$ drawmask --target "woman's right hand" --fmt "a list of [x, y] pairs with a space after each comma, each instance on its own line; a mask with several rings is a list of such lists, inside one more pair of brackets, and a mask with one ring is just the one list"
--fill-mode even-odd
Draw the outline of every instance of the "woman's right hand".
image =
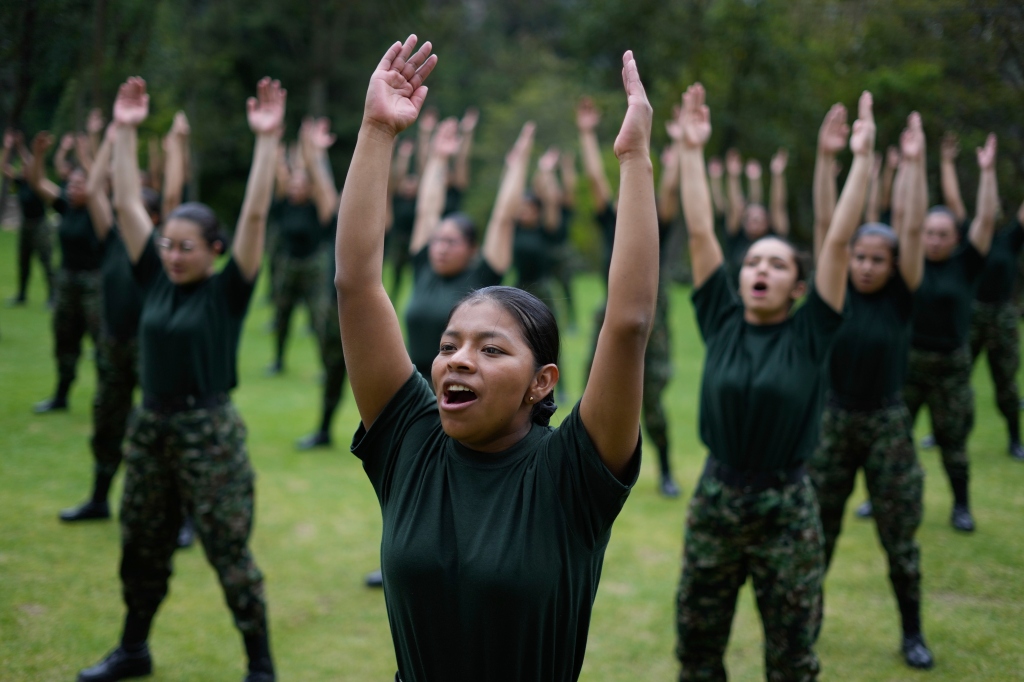
[[149, 97], [146, 91], [146, 82], [140, 77], [129, 77], [119, 88], [113, 110], [113, 119], [119, 125], [136, 127], [148, 117]]
[[[710, 137], [712, 130], [709, 109], [705, 103], [705, 91], [701, 83], [695, 83], [688, 88], [683, 96], [683, 105], [681, 117], [682, 133], [682, 140], [684, 147], [703, 149]], [[726, 166], [730, 175], [738, 175], [743, 165], [738, 152], [733, 149], [729, 149], [726, 156]]]
[[371, 77], [364, 106], [364, 123], [372, 125], [393, 137], [413, 123], [418, 116], [427, 94], [427, 88], [423, 83], [437, 63], [437, 56], [430, 54], [433, 45], [428, 41], [414, 53], [417, 42], [416, 35], [410, 35], [404, 44], [397, 42], [387, 51]]

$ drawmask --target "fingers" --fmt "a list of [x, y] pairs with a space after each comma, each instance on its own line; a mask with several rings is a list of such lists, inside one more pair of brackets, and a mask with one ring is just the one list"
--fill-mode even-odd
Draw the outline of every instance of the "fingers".
[[394, 70], [402, 73], [418, 41], [417, 35], [411, 33], [400, 47], [396, 55], [389, 66], [390, 70]]
[[[412, 76], [410, 83], [414, 89], [418, 89], [434, 69], [438, 61], [437, 55], [430, 55], [420, 67], [416, 71]], [[429, 41], [424, 47], [430, 47]]]
[[858, 102], [858, 119], [865, 121], [874, 122], [873, 113], [873, 99], [872, 94], [868, 91], [863, 91]]

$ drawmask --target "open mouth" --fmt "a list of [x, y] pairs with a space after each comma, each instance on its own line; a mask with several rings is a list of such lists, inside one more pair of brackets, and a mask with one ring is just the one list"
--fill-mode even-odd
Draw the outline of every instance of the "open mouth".
[[467, 405], [477, 399], [476, 393], [466, 386], [461, 384], [451, 384], [446, 386], [443, 392], [443, 406], [447, 408], [455, 408]]
[[753, 292], [756, 294], [762, 295], [767, 292], [768, 288], [767, 283], [762, 281], [758, 281], [760, 282], [755, 282], [752, 288]]

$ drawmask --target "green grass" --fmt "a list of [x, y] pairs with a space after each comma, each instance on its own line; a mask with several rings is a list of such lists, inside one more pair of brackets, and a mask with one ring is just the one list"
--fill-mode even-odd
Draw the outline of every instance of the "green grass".
[[[333, 450], [299, 454], [293, 442], [315, 426], [319, 403], [318, 366], [313, 339], [304, 333], [304, 318], [295, 321], [287, 374], [272, 378], [262, 375], [272, 350], [263, 295], [254, 299], [241, 349], [240, 387], [234, 396], [249, 427], [249, 449], [259, 475], [253, 551], [267, 579], [273, 646], [281, 680], [390, 680], [396, 670], [382, 594], [362, 587], [363, 573], [377, 566], [380, 520], [378, 504], [357, 460], [345, 447], [358, 420], [349, 394], [335, 425]], [[59, 525], [56, 511], [84, 499], [90, 482], [91, 460], [87, 445], [94, 372], [90, 354], [83, 360], [68, 414], [33, 416], [29, 406], [50, 393], [54, 380], [49, 321], [37, 275], [25, 308], [0, 308], [0, 680], [70, 680], [116, 643], [123, 614], [118, 578], [119, 540], [116, 522]], [[925, 518], [919, 536], [923, 556], [925, 633], [938, 661], [927, 680], [1018, 680], [1024, 667], [1024, 649], [1017, 638], [1024, 619], [1024, 465], [1009, 460], [984, 362], [976, 372], [978, 417], [971, 443], [973, 500], [978, 530], [972, 537], [956, 534], [948, 525], [950, 496], [936, 451], [920, 454], [927, 473]], [[687, 500], [665, 501], [656, 494], [656, 458], [647, 456], [635, 490], [616, 523], [595, 608], [582, 679], [589, 681], [670, 680], [678, 673], [674, 655], [674, 602]], [[887, 567], [871, 525], [850, 516], [828, 578], [825, 625], [818, 648], [826, 679], [871, 681], [915, 679], [898, 654], [898, 616], [886, 577]], [[241, 679], [245, 657], [213, 573], [198, 547], [177, 553], [170, 595], [159, 614], [151, 640], [158, 682]], [[666, 397], [672, 425], [674, 465], [683, 488], [691, 491], [705, 455], [696, 437], [696, 414], [702, 350], [685, 288], [673, 291], [672, 325], [676, 372]], [[726, 661], [733, 680], [763, 679], [761, 627], [749, 588], [744, 588]], [[565, 337], [563, 368], [573, 401], [578, 398], [592, 310], [600, 290], [592, 278], [579, 279], [580, 331]], [[13, 295], [15, 234], [0, 231], [0, 300]], [[861, 486], [852, 501], [864, 498]], [[922, 418], [917, 434], [928, 429]]]

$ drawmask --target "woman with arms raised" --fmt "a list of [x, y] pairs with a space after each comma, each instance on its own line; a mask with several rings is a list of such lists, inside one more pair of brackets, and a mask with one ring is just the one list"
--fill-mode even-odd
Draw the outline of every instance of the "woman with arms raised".
[[226, 245], [212, 210], [203, 204], [185, 203], [172, 211], [154, 240], [152, 221], [143, 204], [137, 163], [137, 126], [147, 117], [149, 100], [143, 80], [133, 77], [120, 87], [114, 110], [117, 135], [114, 150], [114, 205], [124, 243], [144, 297], [139, 329], [142, 408], [133, 419], [125, 459], [126, 475], [121, 511], [122, 554], [120, 572], [127, 612], [120, 644], [100, 663], [79, 673], [79, 682], [106, 682], [149, 674], [153, 668], [147, 642], [152, 621], [166, 594], [183, 510], [191, 515], [208, 559], [216, 570], [237, 627], [242, 632], [249, 663], [246, 682], [272, 682], [275, 678], [270, 654], [262, 576], [247, 546], [253, 518], [253, 475], [245, 445], [246, 428], [228, 394], [237, 385], [236, 360], [241, 329], [261, 261], [278, 144], [285, 108], [285, 94], [277, 81], [261, 80], [257, 97], [247, 102], [249, 126], [257, 138], [246, 191], [227, 265], [218, 273], [213, 266]]
[[831, 344], [840, 325], [846, 290], [850, 239], [859, 222], [869, 179], [875, 130], [870, 93], [863, 93], [851, 143], [854, 162], [821, 250], [814, 285], [800, 309], [791, 315], [791, 308], [808, 289], [806, 270], [793, 246], [776, 236], [765, 236], [752, 243], [742, 261], [737, 295], [729, 282], [713, 227], [713, 211], [702, 152], [712, 130], [702, 86], [695, 84], [684, 95], [681, 179], [684, 212], [689, 230], [697, 320], [707, 347], [700, 404], [700, 436], [710, 452], [689, 511], [677, 608], [677, 654], [682, 665], [679, 680], [726, 680], [723, 660], [739, 590], [750, 575], [764, 626], [767, 679], [814, 680], [820, 668], [813, 647], [820, 624], [820, 594], [823, 571], [822, 534], [815, 494], [804, 468], [817, 440], [825, 367]]
[[388, 169], [396, 134], [414, 122], [427, 94], [422, 82], [436, 64], [428, 42], [415, 54], [416, 37], [390, 48], [370, 80], [362, 126], [341, 201], [337, 246], [339, 310], [346, 363], [362, 424], [352, 441], [381, 503], [383, 520], [382, 565], [387, 606], [401, 679], [405, 682], [452, 680], [576, 680], [580, 672], [593, 602], [612, 523], [625, 500], [639, 469], [639, 421], [644, 351], [656, 303], [658, 242], [649, 140], [652, 113], [630, 52], [625, 53], [623, 75], [630, 104], [615, 146], [622, 169], [619, 227], [611, 267], [608, 309], [590, 379], [580, 403], [557, 430], [545, 426], [555, 406], [549, 400], [559, 376], [557, 327], [549, 310], [533, 296], [512, 288], [491, 287], [470, 295], [452, 310], [432, 367], [433, 386], [416, 372], [403, 343], [397, 316], [381, 282]]

